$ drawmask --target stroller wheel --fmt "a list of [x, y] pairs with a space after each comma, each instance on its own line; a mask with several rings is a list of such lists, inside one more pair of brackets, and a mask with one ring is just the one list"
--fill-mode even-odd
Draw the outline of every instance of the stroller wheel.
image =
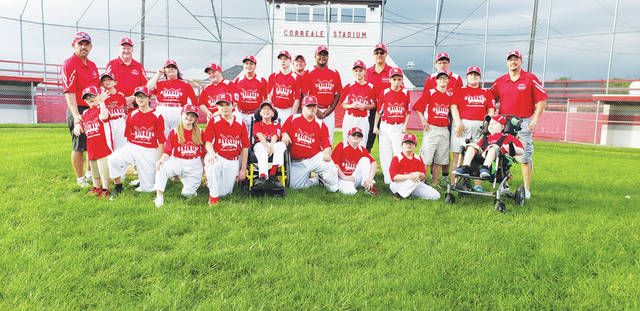
[[454, 204], [455, 202], [455, 197], [450, 193], [446, 193], [444, 199], [444, 200], [446, 204]]
[[501, 212], [499, 213], [504, 213], [506, 210], [505, 204], [502, 201], [496, 200], [494, 207], [495, 207], [496, 211]]
[[516, 190], [514, 197], [515, 204], [520, 206], [524, 206], [525, 202], [525, 188], [521, 186]]

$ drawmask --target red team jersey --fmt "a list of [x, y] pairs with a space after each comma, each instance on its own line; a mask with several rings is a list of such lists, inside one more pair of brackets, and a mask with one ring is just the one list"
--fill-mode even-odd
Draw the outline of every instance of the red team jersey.
[[294, 160], [302, 160], [311, 158], [325, 149], [331, 147], [328, 128], [321, 120], [315, 119], [308, 121], [300, 114], [296, 114], [287, 119], [283, 125], [282, 132], [288, 134], [292, 141], [290, 149], [291, 157]]
[[[341, 97], [341, 101], [350, 104], [361, 103], [359, 104], [369, 105], [375, 96], [373, 84], [369, 83], [362, 85], [356, 82], [353, 83], [346, 86], [343, 91]], [[345, 111], [346, 113], [356, 117], [368, 117], [368, 110], [363, 110], [350, 108]]]
[[[447, 86], [447, 90], [454, 90], [462, 87], [463, 83], [462, 78], [458, 75], [452, 72], [449, 72], [449, 82]], [[424, 86], [423, 90], [434, 89], [438, 86], [436, 81], [437, 73], [435, 73], [430, 75], [426, 80], [425, 78]]]
[[335, 93], [342, 94], [342, 85], [340, 76], [338, 72], [328, 68], [322, 68], [316, 67], [304, 76], [302, 89], [305, 95], [315, 95], [318, 101], [318, 107], [324, 109], [328, 108], [333, 102]]
[[179, 104], [179, 106], [184, 106], [189, 98], [194, 105], [197, 102], [194, 90], [193, 89], [190, 84], [183, 80], [177, 79], [172, 80], [165, 80], [157, 82], [156, 88], [154, 93], [158, 102], [168, 104]]
[[265, 79], [256, 76], [249, 80], [245, 75], [236, 79], [231, 83], [234, 94], [234, 101], [235, 99], [239, 111], [246, 114], [254, 113], [256, 109], [258, 109], [260, 105], [267, 97], [267, 83]]
[[126, 119], [125, 136], [130, 143], [147, 148], [157, 148], [159, 144], [164, 143], [166, 139], [164, 135], [164, 121], [162, 116], [153, 109], [147, 112], [141, 112], [138, 108], [129, 114]]
[[216, 85], [212, 83], [208, 85], [204, 88], [200, 94], [198, 101], [199, 105], [205, 105], [210, 112], [214, 113], [219, 110], [215, 104], [216, 100], [216, 96], [223, 93], [232, 93], [231, 88], [229, 85], [229, 81], [224, 80]]
[[413, 158], [410, 159], [406, 157], [401, 153], [397, 156], [393, 157], [391, 162], [389, 172], [392, 181], [397, 174], [406, 174], [416, 172], [420, 172], [426, 175], [426, 171], [424, 163], [420, 156], [414, 154]]
[[491, 90], [496, 100], [499, 101], [499, 114], [508, 114], [517, 116], [521, 118], [528, 118], [535, 112], [535, 103], [542, 101], [547, 99], [547, 95], [538, 78], [533, 74], [522, 70], [518, 80], [512, 81], [508, 73], [495, 80], [494, 84], [492, 85]]
[[170, 156], [173, 156], [177, 158], [188, 159], [200, 158], [204, 153], [204, 148], [202, 144], [200, 145], [195, 144], [192, 139], [193, 134], [193, 130], [184, 129], [184, 133], [183, 131], [185, 141], [183, 144], [179, 144], [178, 140], [178, 136], [176, 133], [176, 129], [172, 129], [167, 139], [166, 143], [164, 147], [164, 153]]
[[477, 143], [481, 148], [485, 143], [487, 147], [486, 146], [485, 151], [489, 145], [496, 144], [503, 136], [506, 136], [505, 140], [502, 143], [501, 149], [503, 154], [507, 154], [509, 149], [509, 143], [513, 143], [515, 147], [523, 148], [523, 144], [514, 136], [510, 134], [497, 133], [486, 136], [483, 136]]
[[132, 96], [135, 88], [139, 86], [143, 86], [147, 84], [146, 72], [143, 66], [138, 62], [133, 59], [129, 65], [125, 64], [120, 57], [118, 57], [109, 61], [106, 66], [106, 73], [112, 74], [117, 82], [117, 89], [126, 96]]
[[374, 90], [375, 94], [379, 94], [379, 92], [385, 89], [390, 87], [389, 75], [389, 71], [393, 68], [385, 63], [383, 70], [379, 74], [375, 70], [375, 65], [370, 67], [366, 71], [365, 80], [373, 85]]
[[284, 109], [291, 108], [295, 100], [300, 98], [301, 82], [301, 77], [294, 73], [284, 74], [280, 72], [270, 74], [268, 81], [268, 94], [271, 94], [271, 101], [276, 108]]
[[95, 86], [99, 88], [100, 81], [96, 65], [91, 61], [86, 58], [86, 65], [82, 61], [75, 53], [70, 58], [66, 59], [62, 65], [61, 69], [61, 73], [63, 89], [63, 93], [75, 93], [76, 102], [78, 106], [88, 106], [86, 102], [82, 98], [82, 93], [84, 89], [90, 86]]
[[249, 148], [249, 141], [247, 129], [243, 122], [234, 116], [232, 121], [228, 121], [220, 116], [215, 116], [209, 120], [204, 135], [203, 140], [206, 142], [212, 142], [214, 151], [223, 158], [230, 160], [237, 159], [241, 153], [243, 148]]
[[342, 142], [337, 145], [334, 149], [332, 153], [332, 159], [334, 163], [340, 167], [340, 169], [345, 175], [350, 176], [352, 175], [357, 165], [361, 158], [366, 157], [370, 162], [374, 164], [375, 160], [367, 150], [367, 149], [359, 145], [355, 148], [354, 148], [346, 142]]
[[272, 122], [271, 124], [267, 124], [261, 121], [254, 123], [253, 128], [253, 133], [256, 142], [259, 142], [257, 135], [259, 133], [263, 134], [268, 142], [273, 136], [277, 136], [278, 140], [280, 139], [281, 135], [281, 127], [279, 122]]
[[402, 89], [398, 91], [394, 91], [388, 87], [379, 93], [377, 103], [377, 110], [381, 112], [381, 120], [389, 124], [402, 124], [405, 120], [408, 114], [409, 96], [406, 90]]
[[452, 100], [452, 104], [457, 106], [461, 119], [468, 120], [475, 120], [482, 121], [488, 113], [489, 109], [495, 109], [495, 102], [492, 93], [488, 90], [480, 88], [472, 88], [467, 86], [456, 90], [454, 93]]
[[110, 120], [120, 119], [126, 116], [127, 114], [126, 100], [124, 94], [120, 92], [116, 92], [115, 94], [111, 95], [105, 99], [105, 104], [109, 112]]
[[422, 98], [413, 106], [413, 110], [424, 113], [428, 124], [440, 127], [447, 127], [449, 124], [449, 115], [450, 107], [453, 95], [453, 92], [448, 90], [444, 92], [441, 92], [435, 89], [431, 89], [424, 92]]
[[113, 149], [113, 144], [109, 122], [105, 120], [105, 121], [99, 119], [100, 107], [92, 107], [82, 112], [82, 126], [87, 139], [87, 154], [88, 160], [97, 160], [105, 157], [111, 154]]

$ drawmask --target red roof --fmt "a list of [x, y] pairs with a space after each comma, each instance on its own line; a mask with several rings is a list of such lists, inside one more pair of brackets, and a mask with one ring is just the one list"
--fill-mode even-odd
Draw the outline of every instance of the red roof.
[[21, 82], [26, 83], [33, 82], [36, 84], [42, 83], [43, 82], [43, 78], [32, 77], [18, 76], [4, 76], [0, 75], [0, 81]]

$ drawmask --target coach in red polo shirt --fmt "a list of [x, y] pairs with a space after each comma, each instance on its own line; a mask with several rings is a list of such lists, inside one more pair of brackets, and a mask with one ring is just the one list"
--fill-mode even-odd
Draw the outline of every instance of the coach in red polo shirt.
[[534, 74], [522, 70], [522, 57], [519, 51], [515, 50], [510, 52], [507, 57], [507, 61], [508, 73], [496, 79], [491, 88], [491, 90], [495, 98], [499, 103], [499, 114], [506, 115], [514, 115], [523, 119], [522, 129], [517, 136], [525, 146], [525, 153], [521, 161], [521, 166], [524, 184], [526, 191], [526, 198], [529, 199], [531, 194], [530, 192], [533, 155], [533, 149], [532, 133], [535, 129], [536, 125], [546, 106], [547, 100], [547, 95], [539, 80]]
[[90, 86], [99, 87], [100, 82], [97, 68], [95, 64], [87, 58], [92, 48], [92, 41], [90, 36], [85, 32], [77, 32], [72, 43], [74, 54], [63, 62], [61, 69], [61, 73], [63, 88], [67, 105], [67, 122], [72, 138], [71, 163], [77, 178], [77, 184], [82, 187], [87, 187], [91, 175], [89, 169], [87, 171], [87, 176], [83, 177], [84, 165], [83, 154], [86, 150], [86, 137], [83, 132], [80, 136], [74, 135], [74, 127], [81, 127], [81, 115], [88, 107], [84, 100], [81, 98], [83, 90]]
[[[388, 54], [388, 50], [384, 44], [380, 43], [375, 46], [373, 51], [375, 64], [366, 70], [365, 80], [373, 85], [374, 94], [378, 94], [383, 90], [390, 87], [389, 74], [392, 67], [386, 63], [386, 58]], [[375, 119], [375, 106], [370, 112], [368, 117], [369, 127], [369, 132], [364, 134], [368, 136], [366, 143], [366, 149], [371, 152], [376, 136], [373, 132], [373, 128]]]
[[145, 86], [148, 82], [145, 69], [139, 62], [133, 59], [134, 42], [128, 37], [123, 37], [120, 41], [120, 55], [116, 58], [109, 61], [106, 66], [106, 73], [112, 74], [117, 83], [116, 89], [125, 95], [127, 103], [127, 106], [132, 107], [135, 101], [135, 97], [133, 95], [134, 89], [139, 86]]

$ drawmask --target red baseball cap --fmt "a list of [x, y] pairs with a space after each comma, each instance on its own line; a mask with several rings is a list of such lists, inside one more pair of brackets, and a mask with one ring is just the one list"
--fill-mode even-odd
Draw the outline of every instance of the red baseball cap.
[[438, 53], [435, 59], [435, 61], [437, 61], [443, 58], [445, 58], [450, 61], [450, 57], [448, 53], [446, 52], [441, 52], [439, 53]]
[[136, 96], [140, 93], [144, 94], [145, 96], [150, 97], [151, 95], [150, 91], [149, 90], [146, 86], [139, 86], [134, 89], [133, 95]]
[[229, 93], [221, 93], [216, 96], [215, 105], [217, 105], [222, 102], [227, 102], [225, 103], [232, 104], [233, 102], [233, 98], [231, 94]]
[[511, 56], [515, 56], [521, 59], [522, 59], [522, 57], [521, 53], [517, 50], [512, 50], [514, 51], [510, 51], [507, 56], [507, 61]]
[[475, 72], [479, 74], [480, 76], [481, 74], [481, 70], [479, 66], [471, 66], [469, 67], [468, 67], [467, 71], [467, 75], [473, 72]]
[[417, 144], [417, 139], [415, 135], [411, 133], [406, 133], [403, 137], [402, 143], [409, 141], [413, 143], [413, 144]]
[[169, 60], [166, 61], [164, 65], [165, 68], [169, 66], [173, 66], [177, 68], [178, 68], [177, 62], [174, 60], [169, 59]]
[[394, 77], [392, 76], [398, 75], [403, 76], [403, 72], [401, 68], [397, 67], [393, 67], [395, 68], [391, 68], [389, 72], [389, 78]]
[[133, 47], [134, 45], [134, 44], [131, 38], [127, 37], [122, 37], [120, 41], [120, 45], [124, 45], [127, 44]]
[[89, 34], [85, 32], [77, 32], [74, 37], [74, 39], [72, 43], [72, 44], [76, 45], [75, 44], [82, 41], [87, 41], [92, 44], [92, 40]]
[[316, 97], [312, 95], [308, 95], [303, 98], [303, 106], [316, 105], [317, 107], [318, 103], [317, 99]]
[[358, 67], [365, 69], [366, 69], [366, 67], [365, 63], [361, 60], [356, 60], [353, 65], [352, 68], [353, 69], [354, 69]]
[[448, 78], [449, 76], [448, 72], [443, 70], [439, 70], [436, 75], [436, 79], [437, 79], [442, 75], [446, 75]]
[[198, 118], [199, 116], [198, 110], [195, 105], [191, 104], [186, 104], [182, 109], [182, 113], [195, 113]]
[[99, 91], [97, 87], [95, 86], [90, 86], [86, 88], [85, 88], [82, 93], [82, 99], [86, 99], [84, 98], [89, 95], [97, 96], [99, 93]]
[[283, 51], [280, 51], [277, 57], [278, 58], [280, 58], [280, 56], [284, 56], [283, 55], [290, 59], [291, 59], [291, 56], [289, 52], [285, 50], [281, 50]]
[[242, 63], [245, 63], [247, 60], [253, 62], [255, 64], [257, 64], [257, 62], [256, 58], [252, 55], [248, 55], [243, 58]]
[[363, 135], [363, 132], [361, 128], [357, 127], [353, 127], [353, 128], [349, 130], [348, 135], [349, 136], [353, 136], [351, 135], [358, 134]]
[[500, 123], [500, 124], [504, 126], [506, 123], [506, 118], [504, 116], [500, 115], [496, 115], [492, 117], [493, 120]]
[[204, 71], [206, 74], [208, 70], [213, 70], [214, 72], [217, 71], [222, 72], [222, 68], [218, 65], [214, 63], [210, 63], [212, 64], [207, 65], [207, 67], [205, 67]]
[[112, 73], [108, 72], [105, 72], [101, 74], [99, 79], [100, 79], [101, 82], [103, 78], [108, 77], [112, 79], [113, 80], [115, 80], [114, 75]]
[[299, 54], [298, 56], [297, 54], [294, 60], [298, 60], [300, 58], [304, 61], [306, 62], [305, 58], [304, 57], [304, 56]]
[[374, 52], [379, 49], [384, 51], [385, 53], [389, 51], [387, 50], [386, 46], [382, 43], [378, 43], [380, 44], [376, 44], [374, 48]]
[[320, 54], [319, 53], [324, 51], [325, 52], [329, 53], [328, 47], [324, 45], [319, 45], [321, 46], [318, 46], [316, 50], [316, 54]]

